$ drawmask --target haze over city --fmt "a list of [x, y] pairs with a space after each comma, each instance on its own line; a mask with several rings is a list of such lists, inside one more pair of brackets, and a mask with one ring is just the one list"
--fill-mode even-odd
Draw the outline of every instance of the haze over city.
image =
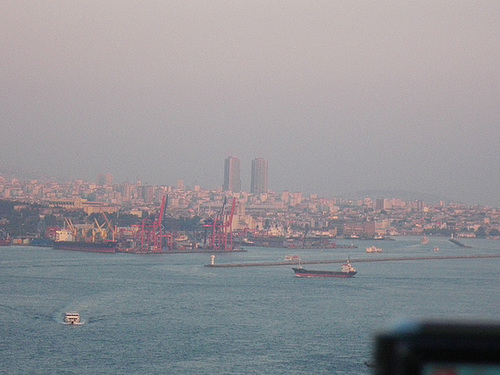
[[367, 189], [404, 190], [431, 193], [468, 203], [500, 206], [500, 154], [498, 147], [500, 136], [500, 2], [494, 1], [347, 2], [329, 1], [241, 1], [55, 2], [23, 2], [3, 1], [0, 14], [0, 98], [2, 133], [0, 140], [0, 168], [10, 168], [64, 178], [95, 179], [98, 172], [113, 172], [115, 180], [174, 185], [181, 178], [187, 185], [222, 186], [224, 160], [229, 154], [241, 159], [242, 188], [250, 190], [250, 161], [259, 156], [269, 161], [269, 188], [273, 190], [293, 190], [334, 196]]

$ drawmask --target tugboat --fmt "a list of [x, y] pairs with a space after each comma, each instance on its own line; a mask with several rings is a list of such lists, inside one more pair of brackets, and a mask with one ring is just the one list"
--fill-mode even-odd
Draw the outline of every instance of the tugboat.
[[333, 277], [344, 278], [353, 277], [357, 272], [355, 268], [351, 265], [349, 261], [343, 264], [340, 271], [331, 271], [311, 270], [307, 270], [301, 267], [291, 269], [295, 272], [295, 277]]
[[65, 324], [74, 325], [82, 324], [80, 314], [75, 312], [68, 312], [64, 314], [64, 318], [63, 321]]

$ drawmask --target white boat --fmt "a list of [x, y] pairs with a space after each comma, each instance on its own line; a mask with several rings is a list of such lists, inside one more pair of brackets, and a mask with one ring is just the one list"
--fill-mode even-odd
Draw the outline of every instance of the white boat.
[[288, 255], [286, 256], [285, 257], [285, 261], [299, 261], [301, 260], [299, 256], [297, 255]]
[[80, 314], [75, 312], [68, 312], [64, 314], [63, 322], [66, 324], [75, 325], [82, 324]]
[[371, 246], [366, 248], [366, 252], [369, 253], [381, 253], [383, 250], [382, 249], [377, 247], [373, 245]]

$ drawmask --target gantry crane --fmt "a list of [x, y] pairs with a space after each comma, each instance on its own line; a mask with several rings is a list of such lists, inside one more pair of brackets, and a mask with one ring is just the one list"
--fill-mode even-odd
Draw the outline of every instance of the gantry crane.
[[104, 211], [102, 213], [107, 225], [109, 233], [110, 231], [112, 236], [112, 241], [116, 241], [118, 229], [117, 226], [114, 226], [111, 221], [108, 217]]
[[231, 210], [229, 214], [226, 214], [225, 210], [226, 202], [226, 198], [225, 198], [221, 209], [218, 214], [215, 215], [214, 219], [203, 225], [206, 229], [210, 230], [209, 243], [208, 248], [217, 251], [233, 251], [232, 223], [234, 215], [236, 203], [236, 198], [233, 198]]
[[159, 214], [157, 218], [152, 222], [149, 218], [145, 218], [140, 225], [137, 225], [138, 229], [135, 233], [135, 238], [138, 245], [140, 244], [139, 251], [145, 253], [159, 253], [163, 252], [163, 239], [166, 238], [167, 242], [167, 248], [172, 249], [172, 235], [163, 233], [163, 226], [162, 222], [165, 214], [165, 209], [167, 202], [167, 196], [163, 196]]

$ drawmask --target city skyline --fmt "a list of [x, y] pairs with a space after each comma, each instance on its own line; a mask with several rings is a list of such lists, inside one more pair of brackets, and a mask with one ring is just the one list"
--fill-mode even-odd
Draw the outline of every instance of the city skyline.
[[[234, 229], [258, 230], [266, 227], [282, 235], [291, 225], [297, 228], [309, 228], [322, 231], [328, 230], [331, 235], [345, 234], [368, 238], [390, 235], [440, 235], [449, 236], [456, 233], [458, 237], [485, 237], [498, 238], [500, 231], [500, 208], [441, 201], [436, 202], [392, 196], [383, 198], [370, 195], [354, 200], [337, 197], [323, 197], [313, 194], [306, 196], [300, 192], [276, 192], [270, 191], [266, 194], [235, 193], [232, 200], [236, 207]], [[139, 181], [135, 183], [114, 183], [112, 174], [98, 174], [98, 182], [78, 180], [67, 182], [7, 179], [0, 175], [0, 198], [4, 207], [12, 207], [3, 214], [20, 215], [26, 221], [11, 220], [7, 217], [2, 217], [4, 232], [15, 236], [33, 234], [39, 230], [38, 222], [49, 214], [57, 215], [61, 223], [64, 219], [58, 215], [66, 211], [71, 216], [80, 211], [87, 215], [100, 214], [116, 214], [116, 218], [125, 215], [125, 221], [130, 225], [128, 214], [141, 219], [146, 211], [150, 212], [161, 210], [160, 204], [167, 204], [169, 215], [178, 219], [211, 216], [226, 205], [229, 192], [219, 189], [215, 191], [196, 186], [192, 189], [184, 187], [182, 181], [178, 181], [178, 186], [147, 185]], [[78, 221], [86, 219], [78, 214]], [[52, 224], [58, 218], [51, 217]], [[28, 215], [24, 216], [23, 209]]]
[[[2, 192], [2, 188], [11, 184], [43, 184], [47, 183], [54, 184], [94, 184], [101, 187], [122, 186], [136, 186], [152, 188], [167, 188], [191, 191], [195, 191], [200, 189], [208, 191], [225, 191], [229, 193], [234, 193], [230, 190], [224, 190], [224, 182], [220, 185], [214, 187], [192, 184], [185, 184], [184, 180], [180, 179], [173, 183], [166, 183], [154, 184], [140, 179], [133, 181], [127, 180], [119, 181], [115, 179], [113, 173], [107, 172], [106, 173], [100, 172], [90, 179], [79, 178], [69, 179], [58, 179], [53, 176], [49, 176], [38, 174], [29, 174], [17, 173], [14, 171], [7, 171], [0, 169], [0, 193]], [[352, 192], [345, 195], [322, 195], [315, 192], [304, 192], [297, 190], [285, 188], [281, 190], [268, 188], [266, 193], [277, 194], [275, 193], [298, 194], [302, 196], [312, 196], [329, 199], [362, 200], [366, 198], [375, 199], [400, 199], [404, 201], [420, 201], [430, 203], [444, 202], [471, 205], [480, 205], [474, 202], [466, 202], [454, 200], [447, 197], [436, 194], [413, 191], [399, 190], [368, 190]], [[250, 187], [249, 189], [242, 187], [239, 192], [253, 194]], [[496, 207], [498, 206], [485, 205], [485, 206]]]
[[[0, 168], [0, 178], [13, 179], [21, 181], [40, 180], [40, 182], [47, 181], [52, 181], [60, 183], [68, 183], [81, 181], [87, 183], [93, 182], [100, 186], [110, 186], [109, 182], [102, 184], [103, 181], [112, 181], [113, 184], [122, 184], [148, 186], [167, 186], [176, 187], [182, 189], [193, 189], [199, 188], [216, 191], [220, 189], [224, 190], [224, 180], [221, 184], [214, 186], [208, 186], [187, 182], [183, 179], [178, 179], [174, 181], [159, 183], [152, 183], [149, 181], [141, 179], [131, 180], [122, 180], [116, 179], [113, 173], [109, 172], [104, 173], [100, 172], [88, 179], [80, 177], [65, 179], [61, 179], [56, 177], [34, 172], [28, 173], [22, 171], [6, 170]], [[416, 200], [435, 203], [440, 201], [451, 202], [470, 205], [482, 205], [475, 201], [468, 202], [454, 199], [451, 197], [439, 194], [425, 192], [406, 190], [391, 189], [385, 190], [370, 189], [348, 192], [344, 194], [321, 194], [316, 191], [312, 191], [304, 192], [297, 189], [285, 188], [283, 189], [276, 189], [268, 188], [268, 192], [292, 192], [329, 198], [340, 198], [350, 200], [359, 200], [367, 197], [378, 198], [395, 198], [409, 201]], [[248, 189], [242, 187], [241, 192], [251, 192], [251, 184]], [[484, 206], [499, 207], [491, 204], [484, 204]]]
[[[388, 0], [360, 4], [335, 1], [243, 2], [175, 2], [149, 1], [144, 4], [89, 3], [82, 7], [74, 3], [22, 3], [6, 0], [0, 14], [2, 59], [0, 63], [0, 97], [2, 132], [0, 139], [0, 168], [34, 172], [62, 179], [94, 179], [98, 171], [111, 171], [117, 181], [144, 181], [151, 184], [173, 184], [181, 178], [190, 186], [219, 187], [223, 178], [221, 162], [227, 155], [236, 155], [245, 162], [262, 155], [273, 166], [268, 185], [275, 191], [286, 190], [330, 196], [341, 196], [364, 190], [401, 190], [434, 194], [466, 203], [499, 206], [500, 73], [500, 2], [485, 0], [458, 3], [424, 0], [414, 4]], [[241, 174], [241, 185], [249, 189], [251, 173]]]

